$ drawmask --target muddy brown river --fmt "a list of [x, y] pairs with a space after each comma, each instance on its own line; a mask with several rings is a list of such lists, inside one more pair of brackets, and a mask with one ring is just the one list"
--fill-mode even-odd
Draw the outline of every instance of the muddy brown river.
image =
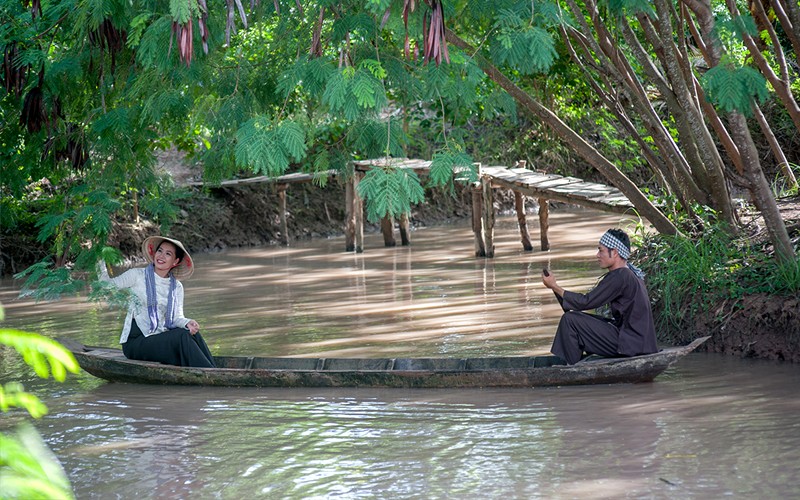
[[[0, 350], [0, 382], [20, 381], [47, 404], [51, 412], [34, 424], [63, 465], [78, 498], [306, 499], [461, 498], [799, 498], [800, 490], [800, 366], [699, 353], [692, 354], [651, 383], [557, 388], [446, 390], [366, 389], [257, 389], [153, 386], [105, 383], [83, 372], [61, 384], [35, 378], [16, 355]], [[540, 284], [541, 267], [550, 267], [566, 289], [588, 290], [601, 274], [594, 259], [597, 239], [609, 227], [620, 225], [620, 217], [592, 211], [551, 212], [551, 252], [522, 252], [514, 219], [500, 218], [496, 231], [497, 258], [474, 259], [471, 228], [463, 224], [414, 230], [410, 247], [383, 248], [381, 235], [367, 235], [364, 254], [343, 253], [343, 239], [302, 242], [287, 248], [263, 248], [194, 255], [198, 272], [186, 283], [185, 315], [196, 319], [215, 354], [348, 357], [524, 355], [547, 353], [561, 312], [552, 294]], [[117, 346], [123, 312], [77, 298], [41, 304], [17, 299], [18, 284], [3, 280], [0, 290], [8, 327], [36, 331], [50, 337], [66, 336], [94, 345]], [[0, 429], [7, 430], [27, 417], [19, 411], [1, 415]], [[531, 235], [538, 250], [535, 225]]]

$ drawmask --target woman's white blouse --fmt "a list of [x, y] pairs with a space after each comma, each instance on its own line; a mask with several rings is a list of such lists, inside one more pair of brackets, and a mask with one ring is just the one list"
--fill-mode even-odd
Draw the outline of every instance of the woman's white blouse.
[[[105, 263], [101, 261], [97, 267], [100, 281], [108, 282], [120, 289], [129, 289], [132, 293], [131, 300], [120, 338], [121, 344], [126, 342], [131, 328], [132, 319], [135, 319], [137, 325], [145, 336], [161, 333], [167, 330], [165, 323], [169, 291], [170, 279], [155, 275], [155, 283], [157, 299], [158, 320], [159, 322], [154, 332], [150, 334], [150, 321], [147, 309], [147, 300], [145, 276], [145, 268], [136, 268], [126, 271], [118, 277], [110, 278]], [[174, 327], [185, 328], [190, 319], [184, 317], [183, 308], [184, 292], [182, 284], [179, 280], [176, 284]]]

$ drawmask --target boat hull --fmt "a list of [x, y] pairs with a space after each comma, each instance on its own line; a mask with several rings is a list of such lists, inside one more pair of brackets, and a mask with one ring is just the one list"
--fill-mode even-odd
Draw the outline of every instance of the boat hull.
[[649, 382], [709, 338], [705, 336], [684, 347], [668, 348], [654, 354], [625, 358], [605, 358], [589, 360], [573, 365], [555, 365], [556, 358], [551, 356], [476, 358], [381, 358], [377, 359], [216, 357], [218, 368], [203, 368], [183, 367], [126, 359], [119, 349], [91, 347], [69, 340], [60, 340], [73, 354], [82, 368], [92, 375], [113, 382], [161, 384], [251, 387], [374, 387], [399, 388], [533, 387]]

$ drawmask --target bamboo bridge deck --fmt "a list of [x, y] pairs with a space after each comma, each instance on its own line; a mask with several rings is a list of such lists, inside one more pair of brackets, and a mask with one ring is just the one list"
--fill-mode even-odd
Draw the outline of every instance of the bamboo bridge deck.
[[[550, 245], [547, 236], [548, 226], [549, 201], [556, 201], [610, 212], [627, 213], [633, 209], [633, 205], [617, 188], [576, 178], [550, 174], [524, 168], [524, 161], [514, 167], [478, 165], [478, 182], [474, 183], [472, 201], [473, 213], [472, 217], [476, 256], [494, 257], [493, 235], [495, 215], [494, 210], [494, 189], [501, 188], [513, 191], [522, 244], [526, 251], [533, 250], [527, 227], [525, 197], [537, 198], [539, 205], [539, 226], [541, 249], [548, 250]], [[367, 171], [374, 167], [388, 167], [412, 169], [418, 174], [425, 175], [430, 171], [431, 161], [415, 159], [380, 158], [354, 162], [355, 175], [345, 183], [346, 207], [345, 235], [347, 251], [363, 252], [363, 202], [357, 193], [358, 183]], [[197, 182], [187, 183], [196, 186], [221, 187], [257, 183], [268, 183], [277, 185], [280, 205], [282, 244], [289, 244], [286, 216], [286, 190], [290, 184], [314, 181], [323, 175], [334, 179], [339, 173], [331, 170], [320, 174], [295, 173], [277, 177], [260, 176], [243, 179], [226, 180], [216, 184]], [[381, 223], [385, 246], [395, 246], [394, 231], [394, 221], [386, 217]], [[403, 245], [410, 244], [408, 218], [404, 214], [397, 223]]]

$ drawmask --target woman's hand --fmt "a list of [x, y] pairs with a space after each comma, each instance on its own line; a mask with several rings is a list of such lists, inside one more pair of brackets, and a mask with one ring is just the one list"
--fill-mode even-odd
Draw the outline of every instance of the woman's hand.
[[198, 323], [194, 320], [190, 320], [186, 325], [186, 327], [190, 332], [193, 335], [199, 332], [200, 328]]

